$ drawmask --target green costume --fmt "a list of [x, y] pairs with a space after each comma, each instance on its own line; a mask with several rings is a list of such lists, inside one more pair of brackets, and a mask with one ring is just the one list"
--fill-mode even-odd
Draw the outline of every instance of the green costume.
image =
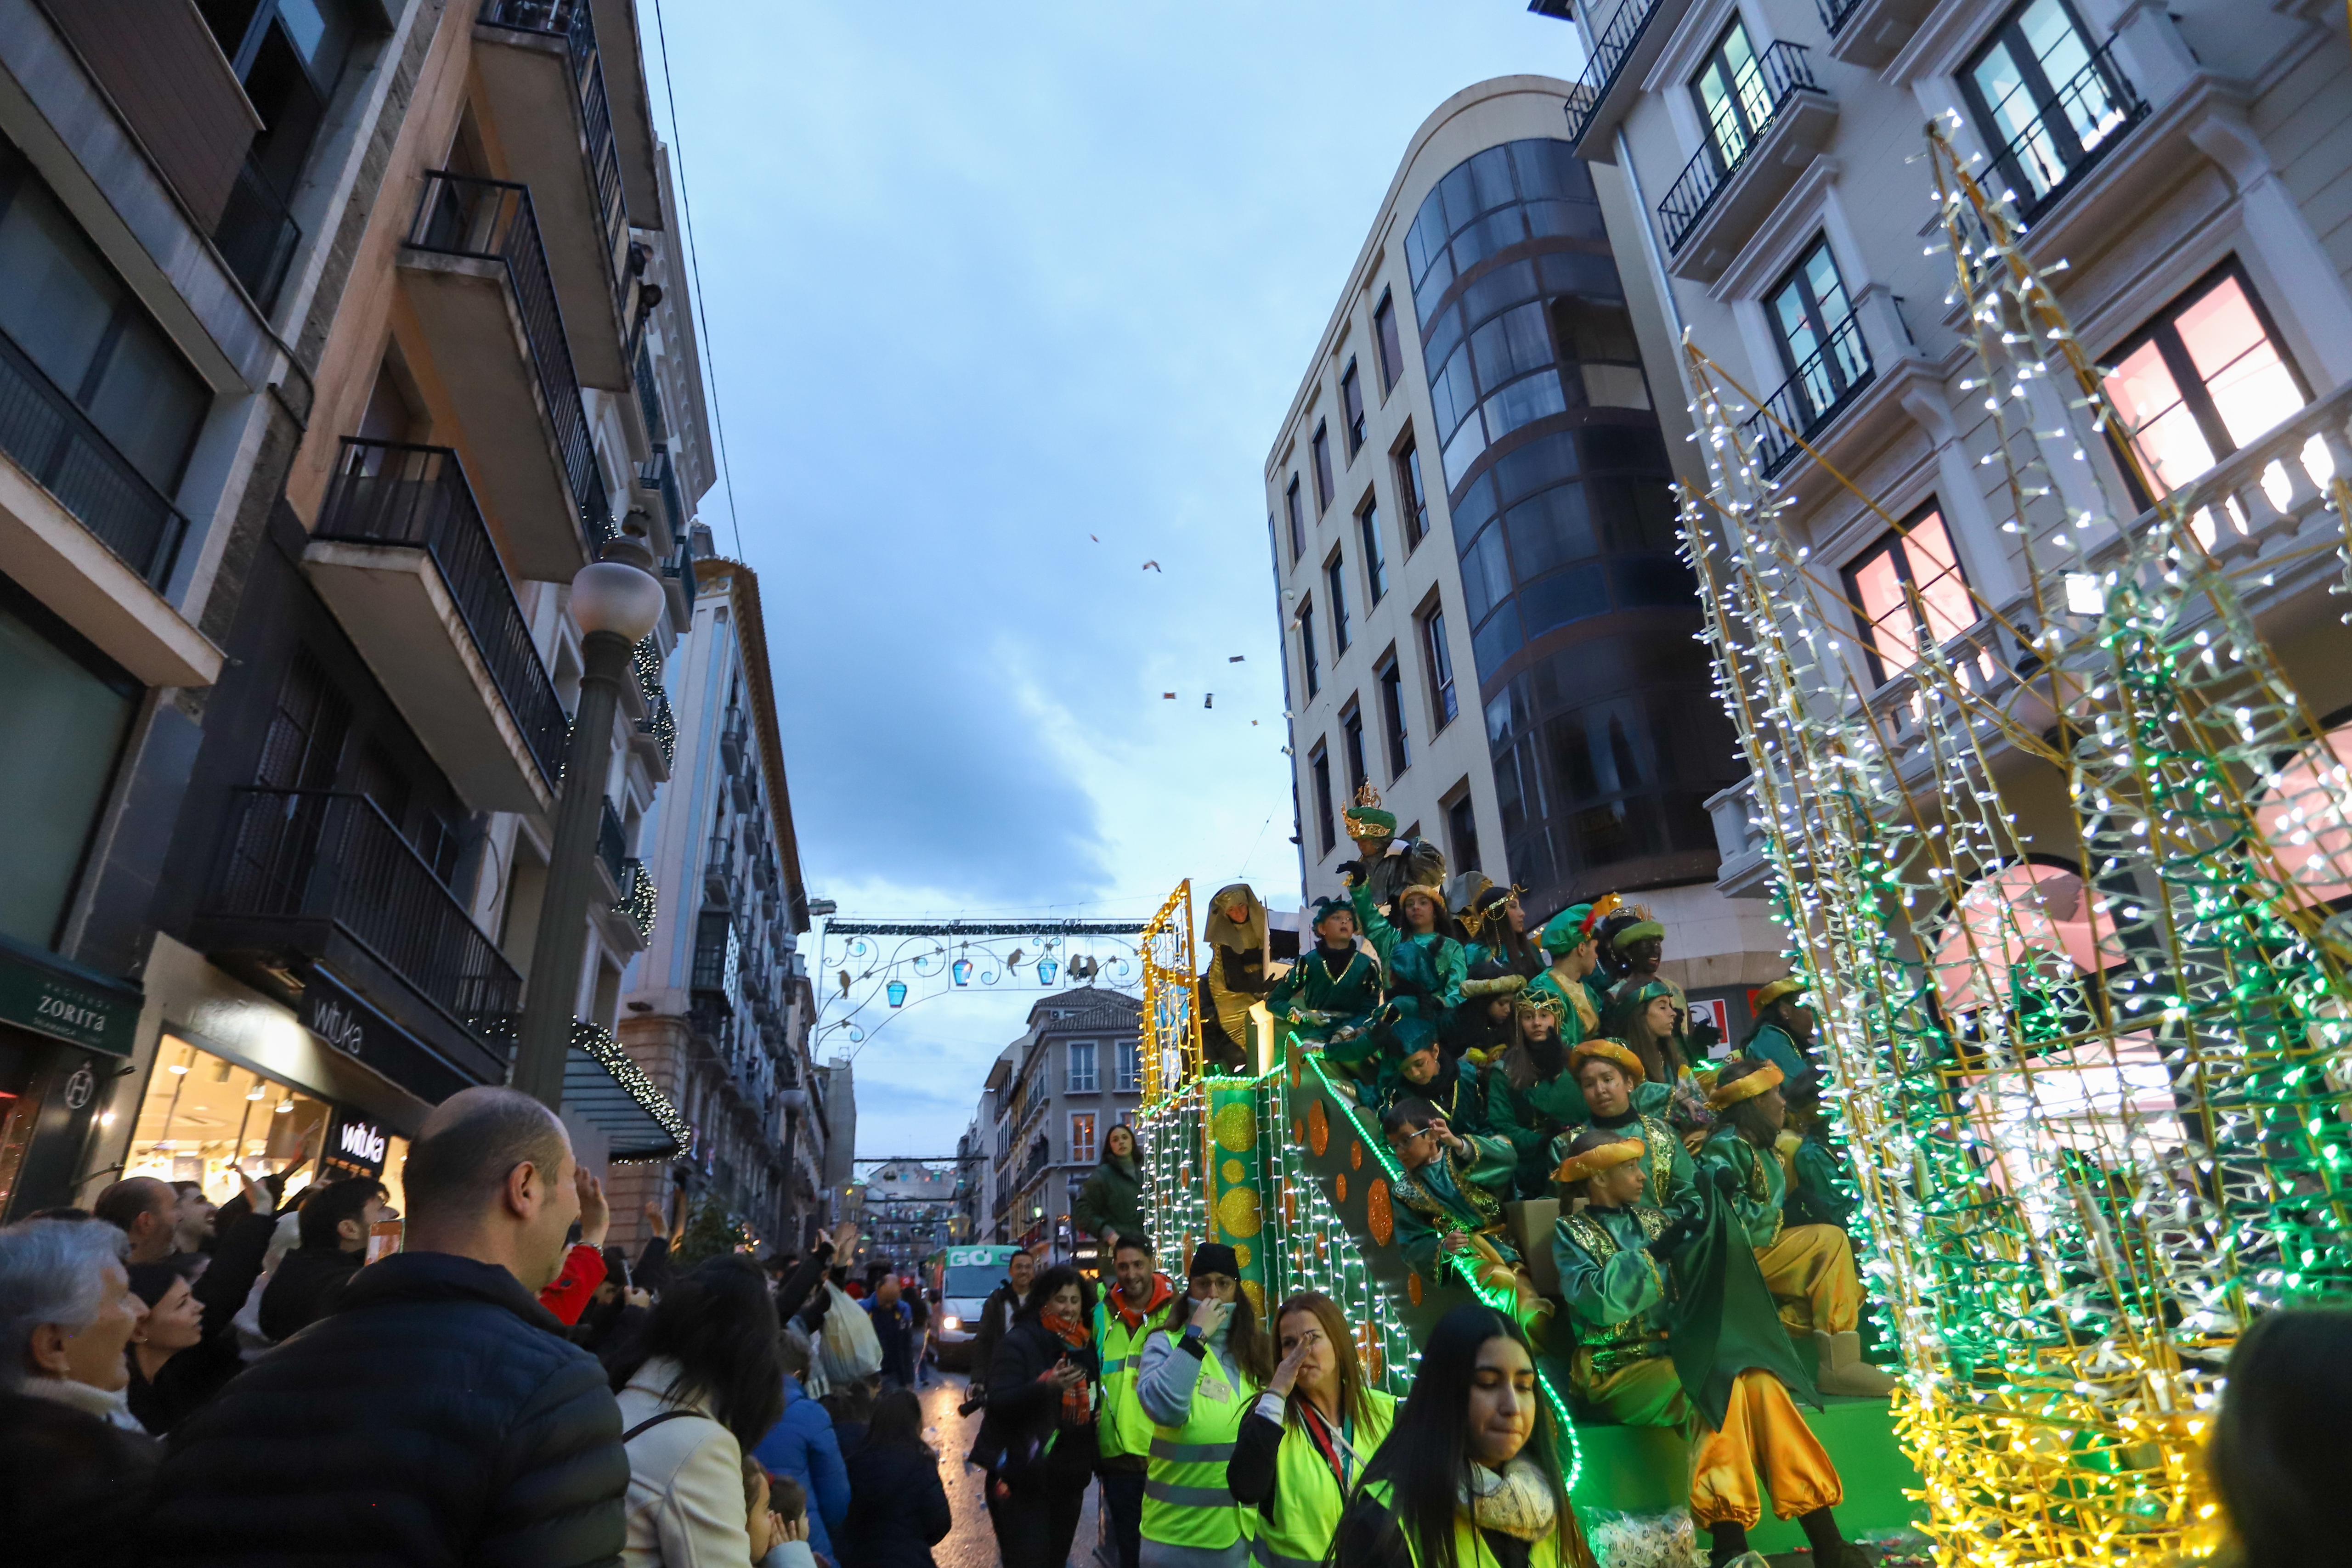
[[[1658, 1207], [1647, 1204], [1612, 1209], [1589, 1208], [1557, 1220], [1552, 1244], [1559, 1291], [1574, 1328], [1579, 1353], [1572, 1362], [1571, 1387], [1579, 1401], [1620, 1426], [1679, 1426], [1686, 1419], [1686, 1397], [1679, 1379], [1666, 1375], [1671, 1292], [1666, 1264], [1647, 1249], [1667, 1228], [1669, 1216]], [[1654, 1376], [1621, 1376], [1652, 1360], [1664, 1364]]]
[[1508, 1140], [1517, 1155], [1517, 1188], [1522, 1197], [1545, 1197], [1551, 1193], [1551, 1173], [1559, 1162], [1549, 1157], [1553, 1139], [1562, 1129], [1587, 1122], [1591, 1114], [1580, 1087], [1566, 1067], [1567, 1048], [1561, 1049], [1561, 1067], [1554, 1077], [1534, 1079], [1524, 1090], [1513, 1086], [1510, 1071], [1514, 1059], [1528, 1049], [1523, 1044], [1515, 1046], [1486, 1071], [1486, 1125], [1491, 1132]]
[[1353, 946], [1336, 953], [1319, 942], [1301, 956], [1287, 974], [1275, 982], [1266, 1002], [1275, 1019], [1290, 1027], [1304, 1043], [1322, 1046], [1333, 1064], [1349, 1068], [1370, 1060], [1377, 1050], [1371, 1032], [1385, 1002], [1378, 960]]
[[1791, 1176], [1783, 1209], [1787, 1225], [1826, 1224], [1843, 1228], [1859, 1204], [1843, 1160], [1823, 1132], [1812, 1131], [1800, 1137], [1784, 1131], [1780, 1143]]
[[1645, 1182], [1639, 1202], [1661, 1209], [1689, 1198], [1696, 1177], [1696, 1166], [1679, 1136], [1661, 1119], [1671, 1094], [1667, 1085], [1646, 1082], [1635, 1087], [1632, 1115], [1605, 1124], [1596, 1121], [1567, 1129], [1553, 1139], [1549, 1156], [1555, 1170], [1568, 1157], [1571, 1143], [1580, 1134], [1594, 1127], [1618, 1137], [1640, 1137], [1649, 1151], [1644, 1162]]
[[1507, 1264], [1520, 1259], [1503, 1225], [1502, 1206], [1508, 1197], [1517, 1157], [1508, 1140], [1496, 1136], [1463, 1134], [1474, 1149], [1473, 1158], [1466, 1162], [1450, 1147], [1419, 1170], [1402, 1174], [1393, 1190], [1396, 1244], [1407, 1262], [1429, 1280], [1436, 1280], [1440, 1241], [1445, 1234], [1459, 1230], [1484, 1238]]
[[1388, 918], [1373, 902], [1369, 883], [1360, 882], [1350, 892], [1358, 921], [1381, 957], [1391, 1002], [1400, 1016], [1419, 1016], [1442, 1028], [1461, 1004], [1468, 967], [1461, 943], [1439, 932], [1409, 936]]
[[1553, 998], [1554, 1006], [1560, 1010], [1560, 1037], [1565, 1046], [1571, 1048], [1597, 1032], [1600, 1009], [1591, 987], [1582, 980], [1564, 979], [1549, 967], [1527, 984], [1520, 997], [1530, 1004], [1542, 997]]
[[1794, 1083], [1811, 1071], [1810, 1063], [1793, 1038], [1777, 1024], [1761, 1024], [1740, 1048], [1740, 1054], [1751, 1060], [1769, 1062], [1780, 1069], [1785, 1083]]
[[1477, 1064], [1464, 1059], [1449, 1064], [1441, 1060], [1437, 1075], [1428, 1084], [1414, 1084], [1403, 1077], [1395, 1060], [1383, 1060], [1370, 1092], [1370, 1109], [1376, 1116], [1401, 1100], [1420, 1097], [1436, 1108], [1454, 1132], [1465, 1134], [1486, 1133], [1486, 1116]]
[[1727, 1166], [1739, 1177], [1740, 1186], [1730, 1201], [1737, 1219], [1754, 1249], [1769, 1248], [1779, 1239], [1783, 1227], [1787, 1184], [1778, 1155], [1759, 1150], [1727, 1122], [1702, 1145], [1697, 1160], [1702, 1166]]

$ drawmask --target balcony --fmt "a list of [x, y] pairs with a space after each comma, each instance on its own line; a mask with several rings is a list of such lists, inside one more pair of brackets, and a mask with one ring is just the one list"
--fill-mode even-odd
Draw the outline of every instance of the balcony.
[[1685, 278], [1710, 283], [1724, 271], [1769, 213], [1814, 160], [1836, 126], [1838, 103], [1812, 79], [1807, 50], [1783, 40], [1766, 49], [1738, 84], [1739, 102], [1755, 105], [1759, 122], [1750, 130], [1720, 126], [1690, 162], [1657, 208], [1672, 273]]
[[1935, 7], [1936, 0], [1815, 0], [1822, 24], [1830, 38], [1828, 52], [1832, 58], [1874, 70], [1885, 66], [1913, 36]]
[[499, 1082], [505, 1072], [507, 1052], [496, 1040], [499, 1019], [516, 1011], [521, 978], [438, 875], [374, 802], [362, 794], [255, 788], [235, 791], [218, 865], [199, 906], [194, 928], [201, 946], [217, 956], [245, 956], [256, 967], [279, 976], [323, 966], [474, 1082]]
[[1613, 163], [1616, 159], [1610, 137], [1640, 96], [1642, 82], [1686, 10], [1690, 0], [1622, 0], [1607, 24], [1596, 30], [1587, 65], [1567, 101], [1568, 138], [1576, 154], [1591, 162]]
[[265, 315], [273, 311], [289, 267], [300, 240], [300, 231], [283, 199], [249, 153], [234, 179], [212, 238], [230, 270]]
[[567, 722], [458, 457], [449, 449], [348, 438], [303, 563], [304, 570], [417, 735], [469, 804], [485, 810], [542, 811], [551, 805], [562, 760]]
[[632, 284], [624, 266], [629, 219], [593, 8], [563, 0], [486, 0], [477, 19], [475, 60], [486, 85], [511, 172], [532, 192], [574, 362], [585, 385], [618, 392], [630, 381], [625, 350]]
[[1763, 477], [1775, 478], [1804, 450], [1800, 442], [1811, 444], [1874, 382], [1874, 369], [1857, 314], [1850, 314], [1830, 331], [1825, 341], [1744, 423], [1744, 432], [1754, 444]]
[[636, 932], [640, 949], [649, 944], [657, 915], [657, 894], [651, 873], [641, 860], [631, 857], [623, 863], [623, 893], [614, 906], [630, 924]]
[[2009, 183], [2009, 193], [2021, 222], [2030, 225], [2098, 163], [2130, 128], [2147, 116], [2148, 107], [2113, 61], [2111, 40], [2092, 53], [2084, 68], [2056, 89], [2053, 100], [2041, 108], [1995, 156], [1994, 166]]
[[613, 533], [612, 516], [530, 193], [523, 185], [438, 172], [430, 174], [400, 263], [405, 287], [432, 347], [440, 381], [449, 390], [482, 500], [499, 524], [516, 576], [537, 580], [568, 581]]
[[[689, 625], [696, 593], [695, 559], [691, 531], [680, 526], [675, 555], [661, 563], [660, 574], [670, 599], [674, 622], [681, 628]], [[677, 495], [674, 473], [668, 466], [667, 453], [658, 455], [664, 464], [663, 492], [666, 499], [675, 503]]]
[[656, 783], [668, 780], [675, 759], [676, 720], [663, 681], [656, 637], [650, 633], [633, 651], [633, 664], [646, 711], [635, 722], [632, 741], [649, 774]]
[[0, 333], [0, 448], [96, 539], [148, 585], [160, 591], [170, 578], [187, 522], [169, 499], [123, 456], [73, 401], [8, 337]]
[[706, 906], [731, 911], [740, 906], [740, 894], [735, 868], [736, 857], [734, 842], [724, 831], [712, 834], [707, 844], [704, 875]]
[[606, 797], [600, 800], [601, 810], [596, 845], [597, 862], [604, 873], [610, 890], [609, 898], [617, 902], [624, 889], [624, 867], [628, 856], [625, 830], [610, 798]]

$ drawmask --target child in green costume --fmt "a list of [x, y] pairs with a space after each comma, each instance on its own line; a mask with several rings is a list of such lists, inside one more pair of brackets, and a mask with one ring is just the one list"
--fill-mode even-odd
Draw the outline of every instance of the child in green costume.
[[1378, 961], [1355, 945], [1356, 915], [1348, 901], [1325, 897], [1314, 905], [1314, 928], [1318, 940], [1271, 988], [1266, 1001], [1271, 1014], [1307, 1044], [1322, 1048], [1330, 1065], [1350, 1071], [1371, 1060], [1377, 1048], [1371, 1032], [1384, 1012], [1385, 998]]

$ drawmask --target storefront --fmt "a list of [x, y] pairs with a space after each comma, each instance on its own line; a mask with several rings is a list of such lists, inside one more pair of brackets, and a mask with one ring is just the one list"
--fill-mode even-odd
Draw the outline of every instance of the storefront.
[[93, 1116], [107, 1083], [124, 1071], [137, 1036], [142, 997], [137, 987], [69, 964], [5, 936], [0, 936], [0, 1216], [10, 1218], [71, 1202]]

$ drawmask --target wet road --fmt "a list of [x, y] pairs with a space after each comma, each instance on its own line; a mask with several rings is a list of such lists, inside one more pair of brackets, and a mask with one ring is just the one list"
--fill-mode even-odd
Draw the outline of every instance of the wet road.
[[[921, 1392], [926, 1419], [925, 1438], [940, 1455], [940, 1475], [953, 1510], [954, 1524], [950, 1536], [933, 1550], [938, 1568], [996, 1568], [999, 1559], [982, 1492], [982, 1473], [963, 1460], [978, 1434], [982, 1413], [960, 1416], [957, 1408], [965, 1396], [966, 1380], [961, 1375], [947, 1375], [944, 1383], [935, 1383]], [[1070, 1568], [1106, 1568], [1110, 1557], [1107, 1548], [1097, 1559], [1098, 1488], [1090, 1488], [1071, 1554]]]

